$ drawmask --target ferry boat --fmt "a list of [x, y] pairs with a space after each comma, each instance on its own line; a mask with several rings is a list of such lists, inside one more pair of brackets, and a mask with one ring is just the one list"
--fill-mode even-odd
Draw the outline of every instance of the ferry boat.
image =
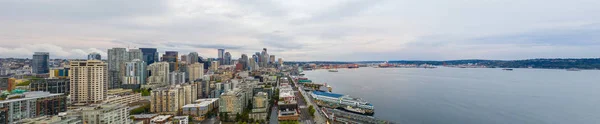
[[327, 71], [331, 72], [338, 72], [338, 70], [336, 69], [331, 69]]
[[337, 109], [341, 109], [360, 114], [367, 115], [373, 115], [374, 113], [374, 106], [368, 102], [363, 100], [359, 98], [348, 96], [350, 95], [345, 95], [333, 93], [318, 91], [312, 91], [311, 95], [313, 99], [318, 106]]
[[509, 71], [513, 71], [514, 70], [510, 68], [506, 68], [501, 70]]
[[571, 68], [567, 69], [567, 71], [580, 71], [580, 69], [576, 68]]

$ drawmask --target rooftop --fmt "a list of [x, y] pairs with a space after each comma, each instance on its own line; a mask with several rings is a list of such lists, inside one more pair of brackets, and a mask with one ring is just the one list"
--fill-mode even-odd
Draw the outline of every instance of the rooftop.
[[131, 115], [135, 118], [151, 118], [156, 116], [159, 114], [140, 114], [136, 115]]
[[30, 92], [26, 92], [22, 94], [26, 97], [22, 98], [19, 98], [6, 100], [0, 101], [0, 103], [8, 103], [18, 101], [33, 99], [48, 97], [64, 95], [62, 93], [54, 94], [48, 93], [50, 92], [36, 91], [32, 91]]
[[155, 122], [159, 122], [166, 121], [170, 118], [174, 116], [170, 115], [160, 115], [158, 116], [157, 116], [150, 121]]
[[345, 95], [332, 93], [317, 91], [313, 91], [313, 94], [318, 95], [330, 97], [336, 98], [340, 98], [341, 97]]

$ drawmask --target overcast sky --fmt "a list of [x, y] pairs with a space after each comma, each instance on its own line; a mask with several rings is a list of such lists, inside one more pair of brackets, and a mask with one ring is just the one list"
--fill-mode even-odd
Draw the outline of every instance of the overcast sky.
[[88, 53], [93, 52], [101, 53], [105, 59], [107, 49], [114, 47], [134, 48], [147, 47], [158, 48], [160, 52], [175, 50], [181, 53], [197, 52], [204, 57], [217, 57], [217, 48], [223, 48], [232, 53], [233, 58], [239, 58], [242, 53], [251, 54], [268, 47], [269, 53], [287, 60], [305, 61], [320, 60], [354, 61], [359, 60], [441, 60], [464, 59], [518, 59], [541, 58], [600, 58], [600, 0], [296, 0], [157, 0], [0, 0], [0, 57], [31, 57], [33, 52], [40, 51], [50, 52], [51, 58], [85, 58]]

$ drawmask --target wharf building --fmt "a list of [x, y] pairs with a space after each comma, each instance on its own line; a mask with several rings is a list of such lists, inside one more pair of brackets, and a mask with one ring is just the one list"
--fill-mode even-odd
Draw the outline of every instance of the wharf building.
[[19, 120], [29, 118], [34, 118], [42, 116], [51, 115], [57, 115], [61, 112], [67, 111], [67, 100], [66, 95], [61, 93], [57, 94], [52, 94], [48, 92], [34, 91], [36, 92], [26, 92], [22, 94], [10, 95], [7, 100], [0, 101], [0, 123], [8, 124], [9, 123], [13, 123]]

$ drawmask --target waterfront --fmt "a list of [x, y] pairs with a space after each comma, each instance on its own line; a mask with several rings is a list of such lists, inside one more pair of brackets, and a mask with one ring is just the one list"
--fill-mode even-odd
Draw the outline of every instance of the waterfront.
[[600, 122], [600, 107], [596, 106], [600, 104], [600, 79], [600, 71], [589, 70], [576, 72], [563, 70], [541, 69], [514, 69], [514, 71], [506, 71], [495, 68], [442, 68], [433, 69], [411, 68], [370, 68], [366, 67], [357, 69], [338, 69], [340, 72], [330, 72], [323, 70], [305, 71], [306, 77], [317, 83], [326, 83], [332, 86], [334, 92], [360, 97], [372, 103], [375, 107], [375, 116], [382, 119], [411, 124], [416, 123], [431, 124], [435, 123], [456, 124], [476, 124], [485, 123], [489, 124], [522, 123], [536, 124], [547, 123], [595, 123]]

